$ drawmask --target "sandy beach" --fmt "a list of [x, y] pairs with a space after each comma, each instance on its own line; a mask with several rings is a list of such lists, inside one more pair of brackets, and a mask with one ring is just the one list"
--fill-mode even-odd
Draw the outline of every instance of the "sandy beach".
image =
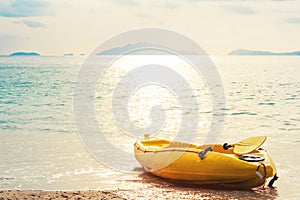
[[[122, 200], [124, 199], [129, 200], [150, 200], [154, 199], [158, 200], [171, 199], [185, 200], [194, 199], [214, 199], [218, 200], [231, 199], [244, 199], [251, 200], [262, 199], [273, 200], [278, 198], [277, 188], [262, 187], [246, 190], [235, 190], [211, 186], [207, 186], [185, 185], [167, 181], [163, 184], [159, 183], [144, 183], [143, 188], [135, 189], [102, 190], [77, 190], [59, 191], [37, 190], [4, 190], [0, 191], [0, 200], [31, 199], [35, 200], [40, 199], [45, 200], [58, 199], [62, 200], [67, 199], [77, 200], [81, 199]], [[158, 182], [161, 179], [157, 179]]]
[[5, 191], [0, 191], [0, 200], [13, 199], [40, 199], [44, 200], [59, 199], [90, 199], [107, 199], [120, 200], [125, 199], [120, 197], [116, 194], [116, 191], [98, 191], [94, 190], [78, 191], [51, 191], [29, 190], [7, 190]]

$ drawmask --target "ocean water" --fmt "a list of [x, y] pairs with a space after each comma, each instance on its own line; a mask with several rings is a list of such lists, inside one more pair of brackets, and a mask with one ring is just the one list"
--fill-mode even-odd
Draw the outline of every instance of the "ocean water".
[[[80, 138], [74, 118], [73, 99], [77, 76], [86, 58], [82, 57], [0, 57], [0, 189], [34, 189], [57, 190], [90, 189], [118, 189], [121, 196], [134, 199], [163, 199], [167, 198], [186, 199], [196, 198], [233, 199], [300, 199], [299, 167], [300, 121], [300, 57], [286, 56], [214, 56], [212, 58], [223, 82], [226, 97], [225, 122], [217, 142], [235, 142], [254, 135], [264, 135], [269, 136], [263, 147], [268, 150], [276, 165], [279, 177], [274, 189], [266, 188], [259, 188], [244, 191], [182, 185], [154, 177], [144, 172], [139, 165], [128, 160], [133, 171], [126, 172], [111, 168], [110, 163], [100, 162], [89, 153]], [[115, 122], [112, 109], [123, 109], [124, 105], [112, 106], [111, 98], [119, 80], [136, 65], [141, 65], [146, 59], [131, 58], [117, 61], [103, 76], [103, 80], [98, 80], [94, 96], [96, 121], [104, 132], [107, 139], [114, 147], [132, 154], [132, 145], [136, 139], [135, 135], [125, 134]], [[131, 97], [127, 107], [130, 118], [137, 126], [146, 127], [152, 120], [148, 112], [154, 104], [162, 105], [166, 112], [166, 120], [163, 127], [155, 135], [172, 139], [181, 125], [181, 103], [187, 101], [190, 97], [175, 98], [173, 93], [166, 88], [151, 84], [140, 88]], [[210, 95], [204, 81], [198, 77], [182, 63], [153, 57], [146, 62], [161, 62], [174, 66], [187, 80], [193, 87], [199, 106], [199, 125], [194, 143], [202, 143], [212, 118]], [[103, 146], [102, 150], [113, 164], [115, 158], [113, 151]], [[81, 118], [87, 114], [83, 105]]]

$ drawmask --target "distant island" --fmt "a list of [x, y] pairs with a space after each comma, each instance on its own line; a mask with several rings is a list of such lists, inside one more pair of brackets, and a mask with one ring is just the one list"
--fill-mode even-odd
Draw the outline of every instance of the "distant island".
[[228, 55], [264, 55], [269, 56], [273, 55], [278, 56], [300, 56], [300, 51], [290, 52], [280, 52], [276, 53], [278, 52], [261, 51], [257, 51], [242, 49], [237, 49], [235, 50], [230, 52]]
[[35, 52], [15, 52], [9, 55], [10, 56], [40, 56], [40, 54]]
[[64, 54], [64, 56], [74, 56], [74, 54], [72, 53], [68, 53]]

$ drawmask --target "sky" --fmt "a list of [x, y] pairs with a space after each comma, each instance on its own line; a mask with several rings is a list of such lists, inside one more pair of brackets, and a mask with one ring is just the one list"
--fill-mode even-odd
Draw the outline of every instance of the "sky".
[[28, 0], [0, 0], [0, 55], [6, 55], [16, 51], [33, 51], [38, 52], [42, 55], [62, 55], [66, 53], [89, 54], [103, 42], [120, 33], [140, 28], [161, 28], [175, 31], [188, 37], [200, 45], [208, 54], [215, 55], [226, 54], [235, 49], [242, 48], [246, 49], [278, 52], [285, 51], [300, 51], [300, 0], [150, 0]]

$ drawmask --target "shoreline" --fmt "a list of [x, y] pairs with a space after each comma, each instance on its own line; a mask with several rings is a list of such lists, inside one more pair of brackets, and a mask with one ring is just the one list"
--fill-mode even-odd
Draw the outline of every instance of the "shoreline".
[[44, 200], [59, 199], [107, 199], [120, 200], [124, 200], [124, 198], [122, 198], [117, 194], [117, 190], [89, 190], [67, 191], [55, 191], [35, 190], [0, 190], [0, 200], [11, 199], [40, 199]]

